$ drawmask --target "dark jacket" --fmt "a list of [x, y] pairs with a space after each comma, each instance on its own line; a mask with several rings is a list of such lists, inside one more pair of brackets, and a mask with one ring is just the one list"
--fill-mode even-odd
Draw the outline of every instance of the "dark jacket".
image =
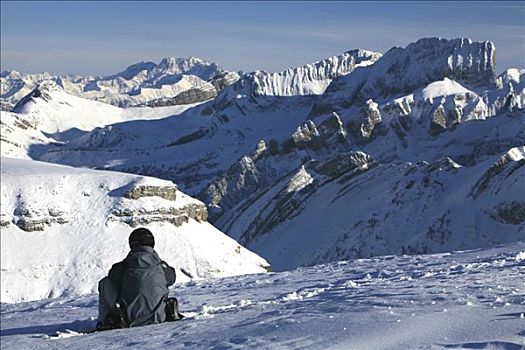
[[121, 262], [114, 264], [109, 272], [108, 277], [116, 286], [127, 317], [128, 326], [138, 326], [163, 322], [166, 320], [165, 302], [169, 292], [168, 287], [174, 283], [176, 278], [175, 270], [165, 262], [161, 260], [153, 248], [146, 246], [140, 246], [132, 249], [125, 259]]

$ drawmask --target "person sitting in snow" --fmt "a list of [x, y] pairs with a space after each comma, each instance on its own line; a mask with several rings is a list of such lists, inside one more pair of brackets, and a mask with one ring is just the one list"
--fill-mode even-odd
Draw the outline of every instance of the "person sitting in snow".
[[178, 312], [177, 298], [168, 298], [169, 291], [168, 287], [175, 283], [176, 277], [175, 270], [164, 261], [160, 259], [154, 248], [155, 242], [153, 234], [147, 228], [137, 228], [129, 235], [129, 245], [131, 250], [124, 260], [113, 265], [106, 277], [99, 281], [99, 318], [96, 326], [97, 330], [104, 330], [116, 328], [132, 327], [177, 320], [183, 317]]

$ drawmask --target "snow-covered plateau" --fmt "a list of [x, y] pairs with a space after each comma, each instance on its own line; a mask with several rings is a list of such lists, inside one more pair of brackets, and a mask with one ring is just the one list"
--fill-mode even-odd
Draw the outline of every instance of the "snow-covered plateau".
[[0, 301], [5, 302], [16, 302], [96, 292], [99, 279], [104, 277], [112, 264], [123, 259], [129, 251], [127, 238], [135, 226], [147, 226], [155, 235], [157, 252], [170, 264], [176, 268], [179, 281], [185, 281], [191, 278], [205, 278], [264, 272], [269, 266], [265, 260], [248, 251], [207, 222], [207, 210], [203, 204], [179, 191], [176, 185], [169, 181], [128, 174], [80, 169], [28, 160], [2, 158], [0, 223], [1, 229], [1, 290]]
[[343, 349], [347, 350], [380, 349], [493, 349], [519, 350], [525, 348], [525, 242], [491, 249], [428, 255], [390, 256], [344, 261], [278, 273], [249, 275], [222, 279], [192, 281], [172, 287], [170, 294], [179, 298], [182, 312], [188, 317], [179, 322], [86, 334], [94, 326], [97, 313], [97, 294], [74, 298], [58, 298], [26, 303], [1, 305], [1, 348], [48, 349], [119, 349], [127, 347], [145, 349], [169, 348], [174, 349]]

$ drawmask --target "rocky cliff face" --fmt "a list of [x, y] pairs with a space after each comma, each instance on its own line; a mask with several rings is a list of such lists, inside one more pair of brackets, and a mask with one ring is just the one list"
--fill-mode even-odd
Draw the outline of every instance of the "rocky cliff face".
[[[310, 160], [316, 164], [315, 168], [318, 172], [329, 177], [341, 171], [349, 171], [357, 159], [337, 156], [333, 158], [333, 154], [344, 151], [350, 151], [350, 144], [347, 139], [347, 134], [337, 114], [333, 114], [318, 125], [309, 119], [305, 124], [299, 126], [295, 132], [280, 144], [276, 140], [259, 141], [255, 151], [244, 156], [221, 176], [210, 184], [199, 196], [209, 205], [212, 212], [212, 219], [216, 221], [226, 212], [239, 204], [239, 202], [247, 200], [247, 204], [252, 200], [261, 196], [280, 181], [296, 173], [298, 182], [307, 181], [306, 169], [304, 167], [298, 174], [296, 169]], [[287, 186], [294, 188], [298, 187], [295, 181], [291, 181]], [[327, 158], [332, 160], [322, 164], [316, 163]], [[363, 162], [372, 161], [363, 154]], [[360, 154], [355, 156], [360, 158]]]
[[278, 73], [255, 72], [250, 78], [253, 79], [253, 93], [256, 95], [265, 95], [286, 96], [297, 95], [322, 94], [333, 79], [346, 75], [351, 72], [357, 67], [361, 67], [371, 65], [381, 57], [379, 53], [363, 50], [355, 50], [346, 52], [342, 55], [336, 56], [311, 64], [291, 69]]
[[129, 190], [124, 193], [124, 198], [134, 199], [138, 199], [144, 197], [154, 197], [156, 196], [167, 200], [174, 201], [176, 200], [177, 186], [174, 184], [170, 185], [158, 186], [146, 184], [138, 183], [134, 183]]
[[[168, 183], [160, 184], [150, 184], [146, 181], [139, 181], [130, 185], [121, 198], [117, 201], [110, 214], [108, 220], [116, 222], [122, 222], [134, 227], [141, 225], [148, 225], [155, 222], [168, 222], [176, 226], [180, 226], [188, 222], [192, 219], [198, 222], [203, 222], [207, 221], [208, 215], [206, 206], [196, 201], [179, 205], [177, 199], [177, 185]], [[164, 202], [164, 205], [140, 205], [141, 198], [155, 197], [162, 198], [170, 202]], [[187, 200], [187, 196], [182, 195], [183, 200]]]
[[293, 68], [277, 73], [269, 73], [262, 71], [258, 71], [244, 75], [235, 90], [237, 94], [261, 96], [283, 96], [306, 95], [317, 95], [322, 94], [333, 79], [348, 74], [358, 67], [364, 67], [372, 64], [380, 58], [381, 54], [374, 52], [363, 50], [352, 50], [340, 55], [331, 57], [321, 61], [299, 67]]
[[[449, 158], [433, 162], [379, 164], [363, 153], [340, 153], [333, 158], [324, 160], [310, 159], [286, 175], [275, 179], [270, 187], [252, 186], [251, 194], [218, 217], [215, 223], [245, 244], [268, 257], [276, 269], [283, 269], [335, 260], [360, 258], [374, 255], [423, 253], [447, 251], [453, 247], [481, 246], [520, 239], [525, 233], [523, 203], [525, 176], [522, 158], [511, 162], [506, 170], [498, 173], [498, 180], [486, 181], [486, 172], [491, 174], [500, 161], [491, 166], [487, 161], [471, 167], [463, 167]], [[478, 192], [481, 183], [484, 194], [476, 197], [468, 194]], [[263, 178], [258, 183], [268, 183]], [[271, 164], [278, 166], [275, 159]], [[315, 156], [322, 159], [322, 153]]]
[[62, 225], [69, 222], [68, 214], [64, 208], [45, 208], [33, 207], [34, 205], [27, 202], [28, 198], [19, 198], [20, 201], [12, 214], [12, 219], [9, 221], [9, 214], [3, 214], [3, 227], [8, 227], [12, 222], [21, 229], [28, 232], [35, 231], [44, 231], [45, 228], [54, 225]]
[[192, 219], [198, 222], [206, 222], [208, 217], [208, 213], [205, 205], [187, 196], [180, 192], [175, 184], [161, 181], [147, 181], [141, 180], [125, 186], [122, 197], [117, 199], [108, 217], [109, 221], [124, 223], [132, 227], [149, 225], [152, 223], [170, 223], [177, 227], [187, 223]]
[[496, 79], [495, 66], [495, 45], [491, 42], [473, 42], [469, 39], [459, 39], [451, 40], [435, 38], [426, 38], [409, 45], [405, 48], [393, 48], [383, 55], [374, 65], [362, 68], [350, 76], [338, 78], [327, 89], [326, 97], [314, 109], [314, 113], [321, 113], [327, 109], [344, 108], [356, 103], [362, 104], [369, 99], [377, 100], [390, 96], [410, 93], [431, 83], [446, 78], [464, 83], [470, 86], [488, 86], [494, 84]]
[[240, 79], [240, 75], [238, 73], [234, 72], [222, 72], [215, 76], [211, 81], [217, 92], [219, 92], [223, 90], [227, 87], [235, 83], [236, 82]]

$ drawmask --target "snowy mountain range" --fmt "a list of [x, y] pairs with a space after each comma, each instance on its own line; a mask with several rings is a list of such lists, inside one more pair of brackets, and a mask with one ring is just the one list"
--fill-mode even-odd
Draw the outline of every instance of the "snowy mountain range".
[[[2, 112], [2, 156], [31, 159], [78, 167], [117, 171], [164, 179], [176, 183], [180, 189], [204, 202], [211, 224], [268, 260], [274, 269], [280, 270], [332, 261], [381, 255], [441, 252], [482, 247], [525, 240], [525, 70], [516, 68], [496, 75], [494, 43], [429, 38], [380, 54], [365, 50], [354, 50], [311, 64], [278, 73], [230, 73], [200, 60], [163, 60], [160, 64], [140, 63], [112, 77], [70, 79], [24, 78], [27, 95], [22, 98], [23, 87], [6, 96], [2, 87], [4, 103], [17, 104], [10, 112]], [[190, 76], [201, 80], [184, 92], [213, 86], [215, 93], [181, 101], [176, 98], [183, 92], [174, 86]], [[20, 230], [13, 206], [2, 212], [14, 233]], [[2, 74], [2, 86], [15, 86], [12, 72]], [[124, 109], [103, 102], [124, 106], [142, 106]]]
[[214, 63], [210, 63], [196, 57], [182, 58], [166, 57], [157, 64], [152, 62], [142, 62], [134, 64], [119, 73], [103, 77], [81, 76], [74, 75], [56, 76], [46, 72], [38, 74], [23, 74], [14, 70], [1, 72], [0, 77], [1, 94], [0, 101], [3, 110], [10, 111], [25, 96], [41, 84], [52, 80], [69, 94], [89, 99], [124, 107], [135, 106], [159, 106], [189, 104], [203, 101], [215, 97], [219, 91], [238, 79], [238, 74], [233, 72], [227, 72]]
[[[226, 71], [217, 65], [195, 57], [183, 58], [166, 57], [157, 64], [150, 62], [135, 63], [119, 73], [103, 77], [81, 76], [76, 75], [56, 76], [46, 72], [37, 74], [23, 74], [14, 70], [0, 72], [0, 105], [4, 111], [11, 111], [26, 96], [41, 84], [53, 81], [69, 94], [122, 107], [141, 106], [148, 106], [152, 107], [193, 104], [214, 98], [222, 90], [237, 81], [240, 77], [239, 73]], [[321, 94], [334, 77], [350, 73], [355, 67], [371, 64], [381, 56], [377, 53], [361, 50], [355, 50], [311, 64], [278, 73], [268, 73], [259, 71], [243, 76], [251, 81], [257, 93], [275, 95]]]

